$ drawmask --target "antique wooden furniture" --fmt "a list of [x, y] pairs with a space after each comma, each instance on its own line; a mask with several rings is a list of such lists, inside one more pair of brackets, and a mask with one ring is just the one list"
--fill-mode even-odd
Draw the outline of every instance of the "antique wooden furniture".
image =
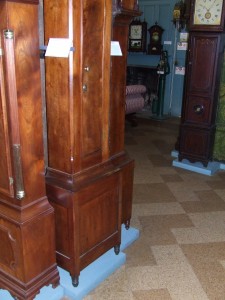
[[192, 0], [190, 14], [191, 14], [190, 23], [189, 48], [187, 60], [186, 76], [186, 80], [181, 123], [179, 141], [179, 160], [185, 158], [192, 162], [200, 161], [206, 166], [212, 158], [215, 130], [215, 119], [216, 115], [220, 75], [224, 50], [224, 28], [225, 6], [222, 0], [218, 0], [213, 2], [209, 0], [204, 1], [200, 0]]
[[136, 126], [138, 125], [136, 117], [136, 113], [141, 111], [144, 107], [145, 103], [144, 94], [145, 94], [147, 89], [146, 88], [144, 85], [129, 85], [127, 86], [126, 87], [126, 91], [125, 106], [126, 120], [131, 123], [132, 126]]
[[120, 168], [122, 176], [122, 210], [121, 223], [125, 224], [126, 229], [129, 229], [132, 210], [133, 175], [134, 166], [134, 162], [125, 151], [124, 146], [125, 106], [126, 90], [127, 52], [128, 39], [129, 33], [129, 25], [134, 17], [142, 15], [138, 8], [137, 0], [113, 0], [113, 6], [112, 39], [114, 41], [119, 41], [122, 52], [122, 56], [111, 56], [111, 86], [110, 90], [111, 94], [110, 113], [110, 135], [109, 133], [110, 156], [114, 164]]
[[38, 27], [38, 0], [5, 1], [0, 0], [0, 29], [1, 33], [0, 40], [0, 151], [0, 265], [0, 288], [6, 289], [17, 299], [32, 300], [43, 286], [51, 284], [55, 285], [60, 281], [56, 265], [55, 249], [54, 212], [47, 199], [45, 189], [42, 128], [42, 109], [39, 50]]
[[[121, 222], [126, 223], [128, 228], [131, 215], [131, 208], [133, 177], [133, 162], [124, 151], [124, 137], [126, 62], [127, 41], [129, 24], [133, 15], [134, 1], [123, 16], [123, 8], [113, 2], [114, 16], [112, 12], [112, 0], [83, 1], [79, 0], [69, 1], [65, 0], [59, 1], [44, 1], [45, 43], [51, 38], [70, 38], [73, 42], [74, 51], [70, 51], [69, 58], [45, 57], [46, 71], [46, 90], [48, 141], [48, 165], [46, 175], [47, 194], [51, 203], [55, 210], [56, 222], [56, 252], [58, 264], [70, 272], [74, 286], [78, 285], [80, 271], [113, 246], [118, 254], [121, 240]], [[110, 57], [111, 32], [112, 28], [112, 15], [114, 19], [113, 34], [114, 40], [120, 40], [123, 53], [123, 57], [118, 59]], [[116, 66], [119, 59], [120, 66]]]

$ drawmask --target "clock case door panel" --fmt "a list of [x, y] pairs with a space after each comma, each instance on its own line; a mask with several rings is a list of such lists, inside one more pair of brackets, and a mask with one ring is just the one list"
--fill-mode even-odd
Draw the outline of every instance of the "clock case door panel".
[[[47, 199], [45, 189], [42, 120], [41, 84], [40, 73], [39, 45], [38, 26], [38, 1], [6, 1], [0, 0], [0, 15], [1, 21], [0, 26], [1, 40], [0, 75], [0, 117], [1, 153], [0, 162], [1, 166], [0, 187], [0, 239], [1, 243], [0, 252], [0, 288], [8, 290], [15, 297], [22, 300], [32, 300], [42, 287], [50, 284], [57, 285], [59, 281], [59, 276], [56, 264], [55, 253], [54, 212]], [[11, 183], [12, 187], [7, 186], [1, 176], [5, 176], [7, 181]], [[40, 256], [40, 250], [44, 247], [45, 251]]]
[[188, 122], [195, 123], [199, 126], [208, 126], [215, 122], [216, 110], [216, 105], [219, 89], [219, 79], [220, 73], [217, 72], [217, 68], [222, 62], [224, 43], [224, 35], [218, 34], [207, 34], [195, 33], [191, 35], [189, 43], [189, 51], [187, 61], [187, 74], [191, 74], [191, 76], [186, 75], [185, 98], [187, 98], [184, 104], [184, 112], [183, 121]]

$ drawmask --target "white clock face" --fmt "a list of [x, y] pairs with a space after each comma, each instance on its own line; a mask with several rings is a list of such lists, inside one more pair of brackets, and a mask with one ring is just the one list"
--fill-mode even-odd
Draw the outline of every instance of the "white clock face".
[[199, 25], [220, 25], [221, 23], [221, 18], [222, 10], [223, 0], [197, 0], [195, 1], [194, 20], [194, 24]]
[[142, 37], [142, 26], [140, 25], [132, 25], [130, 29], [130, 38], [135, 39], [141, 39]]

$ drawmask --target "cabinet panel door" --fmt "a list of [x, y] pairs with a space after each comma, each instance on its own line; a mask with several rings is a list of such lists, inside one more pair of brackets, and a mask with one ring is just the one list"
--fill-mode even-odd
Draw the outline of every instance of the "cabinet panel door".
[[83, 79], [82, 116], [82, 138], [83, 140], [82, 145], [83, 167], [101, 162], [105, 149], [107, 153], [107, 144], [104, 145], [108, 138], [108, 134], [109, 94], [110, 59], [110, 49], [111, 11], [109, 8], [109, 4], [104, 0], [100, 0], [90, 1], [86, 0], [83, 4], [83, 43], [82, 47], [83, 57]]
[[189, 87], [188, 89], [190, 93], [200, 93], [204, 95], [210, 95], [213, 93], [215, 84], [215, 77], [214, 75], [217, 63], [219, 39], [220, 39], [218, 35], [204, 36], [199, 35], [195, 34], [197, 35], [192, 35], [190, 48], [191, 50], [188, 63], [189, 63], [189, 68], [188, 73], [192, 74], [189, 79]]
[[[6, 97], [5, 93], [4, 80], [3, 65], [2, 56], [0, 56], [0, 171], [0, 193], [13, 197], [14, 193], [13, 190], [13, 186], [10, 182], [12, 179], [12, 167], [10, 155], [10, 145], [9, 140], [8, 123], [6, 105]], [[1, 47], [1, 40], [0, 42], [0, 49]]]
[[195, 162], [198, 158], [199, 160], [200, 161], [205, 160], [207, 161], [211, 155], [212, 142], [212, 138], [214, 131], [214, 129], [210, 130], [201, 129], [193, 127], [183, 126], [182, 129], [181, 143], [181, 147], [180, 151], [183, 156], [188, 156], [189, 161], [192, 161], [192, 157]]

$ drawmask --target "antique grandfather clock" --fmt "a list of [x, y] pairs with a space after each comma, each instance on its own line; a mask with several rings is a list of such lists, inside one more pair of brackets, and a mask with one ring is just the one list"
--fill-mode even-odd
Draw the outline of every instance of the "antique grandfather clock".
[[190, 11], [190, 24], [189, 47], [187, 59], [186, 78], [179, 139], [178, 138], [179, 152], [179, 160], [186, 159], [192, 162], [202, 162], [205, 167], [208, 163], [212, 159], [212, 156], [215, 132], [215, 122], [217, 107], [220, 77], [222, 62], [224, 55], [225, 38], [224, 33], [225, 5], [223, 0], [192, 0]]
[[[46, 173], [46, 185], [48, 198], [55, 210], [56, 230], [56, 253], [58, 265], [70, 272], [74, 286], [78, 286], [80, 271], [108, 250], [113, 247], [118, 255], [121, 239], [121, 223], [125, 223], [128, 228], [131, 215], [131, 209], [133, 174], [134, 163], [127, 155], [124, 150], [125, 85], [126, 57], [126, 51], [120, 60], [121, 66], [116, 66], [116, 61], [111, 61], [110, 51], [113, 19], [123, 12], [126, 22], [122, 22], [122, 16], [118, 32], [123, 51], [127, 49], [127, 43], [129, 23], [132, 19], [134, 8], [136, 1], [119, 1], [105, 0], [88, 1], [78, 0], [69, 1], [45, 0], [44, 5], [45, 42], [46, 46], [50, 38], [70, 38], [73, 42], [73, 46], [67, 58], [54, 57], [45, 57], [46, 79], [47, 126], [48, 134], [48, 165]], [[115, 38], [117, 29], [113, 29]], [[122, 79], [122, 86], [118, 79]]]
[[57, 285], [59, 281], [59, 276], [56, 265], [55, 250], [54, 212], [47, 199], [45, 188], [43, 142], [41, 84], [40, 71], [38, 23], [38, 0], [0, 0], [0, 128], [0, 289], [6, 289], [18, 300], [32, 300], [42, 287], [50, 284]]

